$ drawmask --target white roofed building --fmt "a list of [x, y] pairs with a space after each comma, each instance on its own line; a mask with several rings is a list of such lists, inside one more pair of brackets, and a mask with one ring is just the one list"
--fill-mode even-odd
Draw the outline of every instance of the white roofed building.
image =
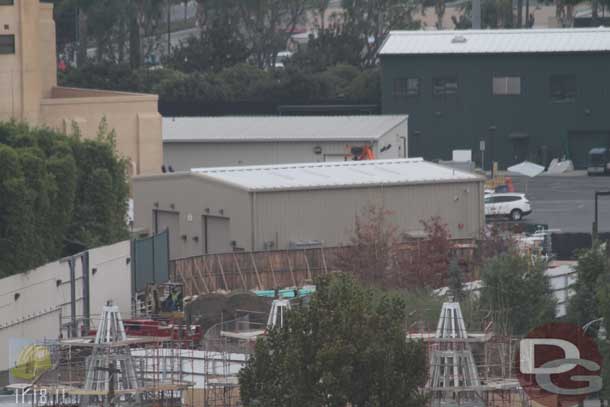
[[300, 248], [313, 245], [335, 246], [347, 243], [353, 230], [355, 216], [368, 206], [383, 207], [391, 212], [390, 220], [405, 235], [420, 236], [423, 229], [421, 222], [437, 215], [447, 224], [453, 238], [477, 238], [483, 225], [483, 179], [475, 174], [459, 171], [417, 158], [380, 160], [231, 167], [201, 168], [166, 175], [135, 177], [134, 182], [135, 224], [153, 233], [170, 229], [170, 258], [178, 258], [210, 253], [220, 253], [235, 250], [262, 250]]
[[170, 166], [176, 171], [183, 171], [195, 167], [204, 167], [338, 161], [345, 161], [347, 155], [351, 154], [351, 149], [369, 145], [377, 158], [407, 158], [407, 115], [364, 115], [362, 116], [255, 116], [233, 117], [196, 117], [164, 118], [163, 125], [164, 160], [166, 167]]

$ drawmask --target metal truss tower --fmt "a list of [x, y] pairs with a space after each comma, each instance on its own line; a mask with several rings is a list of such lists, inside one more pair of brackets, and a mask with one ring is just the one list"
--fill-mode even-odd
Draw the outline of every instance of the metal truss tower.
[[124, 327], [118, 307], [109, 303], [103, 309], [101, 320], [98, 327], [91, 356], [87, 359], [85, 382], [80, 402], [81, 407], [93, 404], [108, 406], [118, 405], [122, 402], [140, 402], [139, 389], [143, 386], [137, 376], [135, 363], [131, 353]]
[[458, 404], [470, 404], [481, 400], [479, 393], [481, 389], [481, 383], [471, 349], [459, 302], [448, 302], [443, 304], [438, 323], [436, 333], [430, 355], [430, 375], [427, 387], [434, 394], [434, 399], [443, 404], [448, 402]]

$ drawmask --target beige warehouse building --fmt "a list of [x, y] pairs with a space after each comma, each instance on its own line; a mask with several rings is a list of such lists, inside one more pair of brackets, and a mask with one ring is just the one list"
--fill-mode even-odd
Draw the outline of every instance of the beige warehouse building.
[[421, 222], [437, 215], [447, 223], [453, 238], [477, 238], [484, 224], [483, 197], [483, 179], [475, 174], [458, 171], [417, 158], [403, 159], [234, 167], [195, 169], [189, 172], [150, 176], [142, 176], [134, 178], [135, 224], [151, 233], [170, 229], [170, 258], [180, 258], [209, 253], [229, 252], [233, 250], [261, 250], [299, 248], [315, 245], [334, 246], [347, 243], [353, 230], [355, 216], [368, 206], [373, 205], [392, 211], [390, 219], [404, 234], [419, 235], [423, 232]]
[[13, 119], [26, 121], [33, 125], [45, 125], [60, 131], [69, 132], [75, 123], [79, 128], [81, 135], [86, 138], [94, 138], [101, 122], [104, 117], [110, 129], [115, 129], [117, 136], [117, 150], [131, 161], [131, 174], [159, 173], [162, 161], [161, 118], [158, 112], [158, 96], [150, 95], [58, 87], [55, 36], [55, 25], [53, 19], [53, 5], [35, 0], [0, 0], [0, 121]]
[[177, 171], [186, 171], [196, 167], [205, 167], [339, 161], [344, 161], [351, 153], [352, 148], [370, 147], [376, 158], [388, 159], [393, 158], [406, 158], [408, 154], [407, 147], [408, 119], [407, 115], [369, 115], [365, 116], [279, 116], [163, 118], [164, 163]]

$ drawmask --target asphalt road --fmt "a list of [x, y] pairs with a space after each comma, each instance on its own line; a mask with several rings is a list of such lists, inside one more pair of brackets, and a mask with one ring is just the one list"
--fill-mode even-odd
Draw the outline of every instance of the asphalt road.
[[[517, 192], [525, 192], [532, 205], [532, 214], [524, 218], [524, 222], [548, 224], [550, 229], [558, 229], [563, 232], [591, 232], [592, 225], [594, 218], [594, 191], [610, 191], [610, 176], [600, 177], [589, 177], [585, 175], [572, 175], [550, 176], [542, 175], [534, 178], [517, 177], [513, 175], [513, 182]], [[610, 232], [610, 197], [599, 197], [599, 232]]]

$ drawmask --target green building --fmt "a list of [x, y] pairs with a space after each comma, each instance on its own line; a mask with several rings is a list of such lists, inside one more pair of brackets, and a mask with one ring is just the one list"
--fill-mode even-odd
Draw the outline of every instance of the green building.
[[451, 159], [453, 149], [470, 149], [474, 160], [480, 165], [482, 158], [489, 169], [491, 161], [498, 161], [501, 169], [525, 159], [547, 165], [553, 158], [566, 156], [572, 159], [576, 168], [586, 167], [588, 151], [593, 147], [610, 146], [610, 29], [595, 28], [589, 29], [426, 31], [396, 31], [389, 35], [380, 52], [382, 71], [382, 109], [384, 114], [409, 114], [409, 155], [435, 159]]

